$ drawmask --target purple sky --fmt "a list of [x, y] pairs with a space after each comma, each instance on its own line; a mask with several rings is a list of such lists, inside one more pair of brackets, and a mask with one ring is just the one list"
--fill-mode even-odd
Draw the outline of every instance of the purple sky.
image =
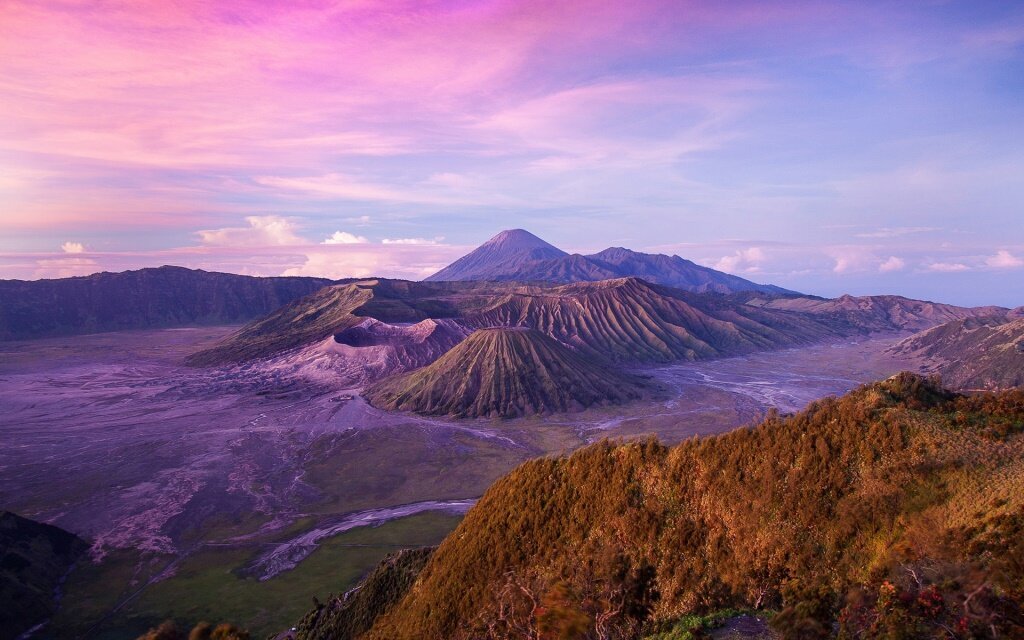
[[755, 280], [822, 295], [892, 293], [965, 304], [1024, 305], [1024, 4], [1009, 2], [499, 2], [218, 2], [6, 0], [0, 4], [0, 278], [56, 277], [169, 263], [250, 274], [425, 276], [505, 227], [524, 227], [566, 250], [586, 252], [614, 245], [678, 255]]

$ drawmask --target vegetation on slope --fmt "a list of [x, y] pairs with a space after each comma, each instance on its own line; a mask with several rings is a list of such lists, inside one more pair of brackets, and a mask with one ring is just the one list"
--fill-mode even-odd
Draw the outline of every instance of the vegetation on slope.
[[997, 315], [983, 318], [971, 318], [950, 322], [912, 336], [890, 348], [895, 353], [923, 358], [926, 371], [940, 375], [945, 385], [959, 389], [1006, 389], [1024, 385], [1024, 319], [1016, 316]]
[[778, 609], [772, 624], [790, 638], [824, 638], [836, 630], [845, 638], [918, 638], [1019, 637], [1024, 631], [1024, 391], [964, 397], [944, 391], [934, 381], [903, 373], [887, 381], [863, 387], [840, 399], [827, 399], [788, 419], [771, 416], [758, 426], [667, 448], [654, 441], [618, 445], [604, 441], [568, 456], [529, 461], [496, 483], [437, 550], [406, 597], [376, 623], [367, 638], [633, 638], [665, 628], [681, 616], [733, 607]]
[[29, 520], [6, 511], [0, 511], [0, 604], [0, 638], [15, 638], [28, 629], [49, 619], [56, 610], [56, 590], [69, 570], [89, 546], [75, 535], [57, 527]]
[[337, 598], [333, 598], [324, 604], [317, 603], [315, 607], [297, 626], [297, 639], [302, 640], [351, 640], [368, 631], [377, 619], [389, 611], [408, 591], [434, 551], [433, 546], [424, 548], [403, 550], [388, 556], [354, 589]]
[[458, 417], [510, 417], [577, 410], [596, 405], [619, 404], [638, 399], [645, 395], [647, 385], [640, 379], [611, 369], [600, 361], [578, 354], [559, 342], [535, 330], [498, 327], [478, 330], [431, 365], [408, 373], [388, 378], [370, 387], [364, 394], [371, 405], [390, 410], [406, 410], [431, 415], [448, 415]]

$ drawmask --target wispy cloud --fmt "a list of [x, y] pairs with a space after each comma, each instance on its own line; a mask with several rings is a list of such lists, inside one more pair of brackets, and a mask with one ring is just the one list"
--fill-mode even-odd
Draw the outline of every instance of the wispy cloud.
[[957, 262], [934, 262], [927, 265], [927, 270], [944, 273], [949, 273], [962, 272], [970, 270], [969, 266], [963, 263]]

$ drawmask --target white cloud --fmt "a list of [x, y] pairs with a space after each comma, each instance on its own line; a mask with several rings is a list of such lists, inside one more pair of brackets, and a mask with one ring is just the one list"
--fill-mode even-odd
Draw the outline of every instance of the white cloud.
[[935, 262], [927, 266], [928, 270], [938, 272], [948, 273], [965, 271], [970, 270], [968, 266], [962, 263]]
[[838, 274], [862, 272], [876, 267], [879, 263], [879, 259], [871, 247], [867, 247], [855, 245], [830, 246], [825, 252], [834, 260], [832, 272]]
[[270, 246], [283, 246], [307, 244], [305, 240], [297, 235], [298, 228], [294, 221], [280, 216], [251, 216], [244, 218], [249, 227], [233, 227], [210, 230], [199, 230], [197, 234], [202, 244], [210, 246], [243, 246], [247, 247]]
[[82, 243], [78, 242], [67, 241], [61, 245], [61, 249], [64, 253], [75, 254], [83, 253], [85, 251], [85, 247]]
[[365, 237], [342, 231], [335, 231], [332, 235], [325, 239], [321, 244], [332, 245], [355, 244], [365, 244], [370, 241]]
[[384, 245], [438, 245], [444, 240], [444, 236], [438, 236], [432, 239], [422, 238], [402, 238], [392, 239], [386, 238], [381, 241]]
[[999, 250], [996, 255], [988, 257], [985, 261], [986, 266], [996, 268], [1016, 268], [1024, 266], [1024, 260], [1015, 256], [1006, 250]]
[[883, 273], [898, 271], [903, 269], [906, 265], [904, 260], [895, 256], [891, 256], [879, 265], [878, 270]]
[[724, 256], [717, 261], [715, 265], [715, 269], [722, 271], [734, 273], [737, 272], [754, 273], [760, 270], [761, 264], [766, 258], [765, 252], [760, 247], [751, 247], [738, 250], [733, 254]]

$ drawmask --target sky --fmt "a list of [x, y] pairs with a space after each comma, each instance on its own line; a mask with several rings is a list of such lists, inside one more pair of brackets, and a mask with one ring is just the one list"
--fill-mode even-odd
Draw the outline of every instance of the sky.
[[385, 1], [0, 0], [0, 278], [51, 278], [166, 264], [258, 275], [425, 277], [504, 228], [523, 227], [565, 250], [585, 253], [613, 246], [677, 255], [751, 279], [824, 296], [891, 293], [961, 304], [1024, 305], [1024, 2], [754, 2], [494, 0]]

